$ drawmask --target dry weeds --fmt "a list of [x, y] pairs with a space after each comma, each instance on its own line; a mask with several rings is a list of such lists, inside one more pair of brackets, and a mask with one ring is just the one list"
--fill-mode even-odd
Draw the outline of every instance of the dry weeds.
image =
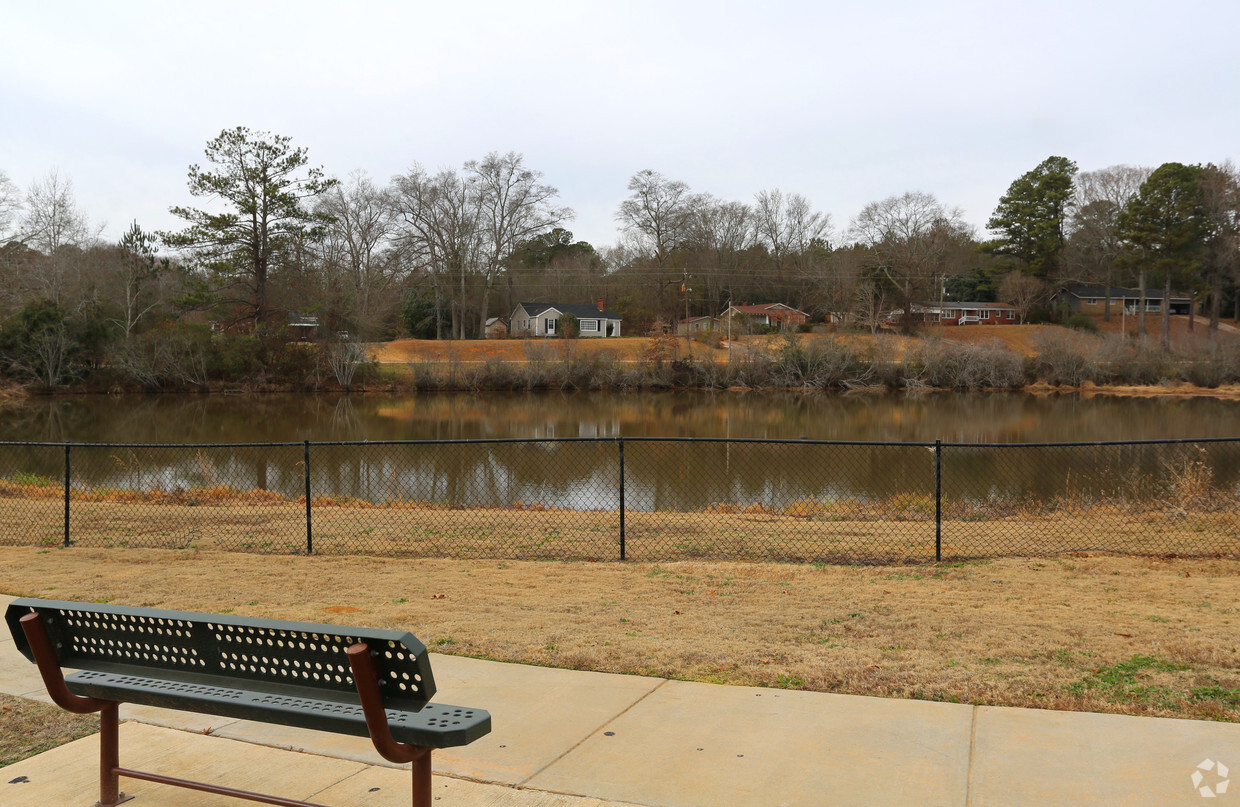
[[3, 729], [0, 733], [0, 768], [4, 767], [52, 748], [91, 734], [98, 730], [98, 718], [88, 715], [74, 715], [52, 705], [0, 693], [0, 725]]
[[0, 547], [0, 591], [10, 594], [410, 629], [436, 651], [515, 662], [716, 682], [973, 703], [1231, 720], [1240, 719], [1240, 656], [1236, 633], [1238, 564], [1230, 559], [1175, 560], [1090, 556], [1049, 559], [1014, 559], [918, 566], [875, 567], [688, 561], [656, 564], [332, 557], [260, 556], [204, 550], [41, 549]]

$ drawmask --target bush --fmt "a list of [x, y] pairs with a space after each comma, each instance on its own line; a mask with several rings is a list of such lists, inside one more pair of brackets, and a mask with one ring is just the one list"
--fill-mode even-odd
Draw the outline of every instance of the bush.
[[905, 383], [918, 382], [934, 387], [960, 389], [1015, 388], [1025, 384], [1025, 371], [1022, 358], [1009, 350], [998, 339], [976, 344], [959, 344], [937, 340], [922, 345], [906, 362], [906, 367], [914, 370], [906, 375]]
[[1199, 351], [1181, 356], [1178, 367], [1178, 374], [1181, 379], [1197, 386], [1207, 388], [1215, 388], [1225, 384], [1235, 383], [1240, 377], [1240, 357], [1235, 350], [1219, 350]]
[[693, 335], [693, 340], [710, 348], [717, 348], [721, 347], [724, 339], [723, 334], [713, 329], [709, 330], [699, 331]]
[[1037, 378], [1055, 385], [1080, 386], [1087, 382], [1096, 383], [1102, 376], [1096, 356], [1082, 338], [1066, 333], [1038, 334], [1035, 339], [1036, 355], [1032, 366]]
[[1089, 333], [1099, 333], [1099, 327], [1096, 321], [1089, 315], [1082, 313], [1075, 313], [1063, 319], [1061, 324], [1066, 327], [1076, 330]]
[[1155, 385], [1164, 383], [1175, 376], [1176, 370], [1171, 356], [1152, 344], [1135, 342], [1114, 335], [1103, 340], [1098, 347], [1096, 354], [1100, 365], [1097, 383], [1107, 383], [1137, 385]]

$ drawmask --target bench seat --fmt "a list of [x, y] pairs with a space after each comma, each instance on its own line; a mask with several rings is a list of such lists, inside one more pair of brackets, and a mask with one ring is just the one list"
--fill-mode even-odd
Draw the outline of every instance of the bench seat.
[[[323, 690], [298, 691], [298, 687], [265, 687], [248, 682], [245, 688], [236, 687], [237, 679], [224, 679], [208, 675], [184, 675], [175, 680], [168, 676], [153, 678], [122, 671], [108, 672], [90, 669], [65, 676], [69, 691], [80, 696], [222, 716], [365, 737], [370, 737], [362, 709], [355, 696], [325, 699]], [[424, 747], [443, 748], [467, 745], [490, 731], [490, 717], [487, 711], [427, 702], [418, 710], [386, 710], [391, 734], [397, 741]]]

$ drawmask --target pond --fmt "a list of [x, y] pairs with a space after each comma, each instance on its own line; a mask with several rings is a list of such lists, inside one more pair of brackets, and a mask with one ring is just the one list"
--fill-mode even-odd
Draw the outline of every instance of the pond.
[[302, 395], [120, 396], [79, 396], [29, 399], [0, 408], [0, 441], [199, 443], [507, 438], [642, 437], [702, 437], [920, 442], [1052, 442], [1225, 437], [1240, 436], [1240, 400], [1199, 397], [1036, 396], [1022, 393], [825, 394], [748, 391], [744, 392], [632, 392], [518, 393], [321, 396]]

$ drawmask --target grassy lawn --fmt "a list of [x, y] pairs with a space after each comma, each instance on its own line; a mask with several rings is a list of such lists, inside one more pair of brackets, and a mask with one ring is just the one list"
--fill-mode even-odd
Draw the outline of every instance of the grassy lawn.
[[4, 767], [47, 750], [94, 733], [98, 731], [98, 718], [94, 715], [76, 715], [65, 711], [56, 706], [0, 693], [0, 767]]
[[1240, 566], [1233, 560], [1077, 556], [1053, 559], [1010, 559], [915, 566], [848, 566], [701, 561], [608, 563], [382, 558], [348, 556], [262, 556], [193, 548], [181, 550], [0, 547], [0, 589], [3, 593], [412, 630], [434, 651], [514, 662], [701, 681], [969, 703], [1240, 721], [1240, 654], [1236, 628]]

